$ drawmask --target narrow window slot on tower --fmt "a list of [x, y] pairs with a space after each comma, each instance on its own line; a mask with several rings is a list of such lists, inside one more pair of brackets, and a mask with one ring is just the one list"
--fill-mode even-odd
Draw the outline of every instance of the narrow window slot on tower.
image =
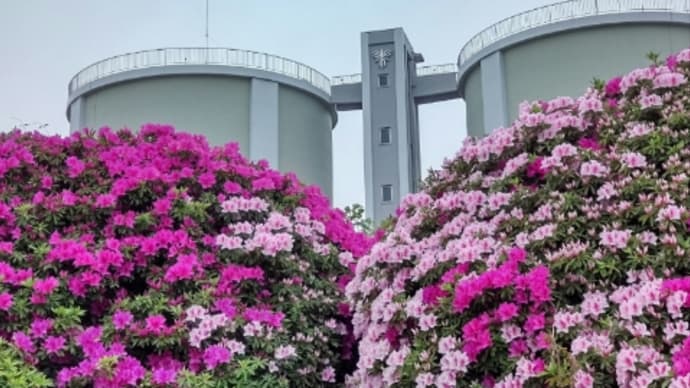
[[384, 145], [391, 144], [392, 140], [391, 139], [392, 134], [391, 133], [391, 129], [389, 126], [385, 126], [380, 128], [379, 139], [380, 144]]
[[382, 185], [381, 189], [382, 202], [391, 202], [392, 200], [392, 185], [390, 184], [389, 184]]

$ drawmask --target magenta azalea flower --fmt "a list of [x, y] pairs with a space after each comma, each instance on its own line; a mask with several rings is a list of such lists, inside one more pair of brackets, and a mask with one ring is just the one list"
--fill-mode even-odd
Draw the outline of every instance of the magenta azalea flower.
[[66, 160], [66, 164], [68, 169], [68, 176], [71, 178], [76, 178], [84, 171], [86, 167], [84, 162], [73, 156], [69, 156]]
[[45, 338], [44, 345], [43, 345], [45, 349], [48, 354], [57, 354], [63, 349], [66, 342], [65, 338], [61, 336], [50, 336]]
[[155, 384], [160, 384], [162, 385], [175, 383], [177, 376], [177, 371], [173, 369], [163, 368], [157, 368], [153, 370], [152, 377], [152, 382]]
[[35, 352], [36, 350], [33, 342], [29, 336], [22, 332], [15, 332], [12, 336], [12, 341], [15, 346], [19, 349], [26, 353], [30, 354]]
[[209, 370], [216, 368], [218, 365], [228, 363], [231, 357], [231, 354], [229, 350], [222, 346], [218, 345], [213, 345], [206, 349], [204, 353], [203, 358], [204, 362]]
[[127, 328], [131, 324], [133, 320], [133, 316], [130, 312], [126, 311], [118, 310], [113, 315], [112, 321], [114, 326], [116, 330], [123, 330]]
[[161, 315], [157, 314], [158, 315], [153, 315], [146, 318], [146, 327], [147, 331], [156, 335], [161, 334], [166, 327], [166, 322], [165, 318]]
[[7, 292], [2, 292], [4, 293], [0, 293], [0, 310], [7, 311], [12, 307], [13, 303], [13, 298], [11, 294]]
[[621, 86], [622, 77], [616, 77], [610, 80], [609, 80], [605, 86], [605, 92], [607, 96], [612, 97], [616, 96], [616, 95], [620, 94], [621, 90], [620, 84]]

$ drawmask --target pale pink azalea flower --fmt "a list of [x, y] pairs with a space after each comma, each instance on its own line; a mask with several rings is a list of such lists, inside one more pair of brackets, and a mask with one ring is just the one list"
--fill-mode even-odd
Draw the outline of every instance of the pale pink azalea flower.
[[659, 107], [663, 105], [663, 101], [660, 96], [653, 94], [649, 94], [651, 95], [644, 96], [640, 98], [640, 105], [642, 109], [647, 109], [652, 108]]
[[244, 335], [247, 336], [251, 337], [260, 336], [263, 332], [262, 328], [261, 323], [254, 321], [253, 321], [244, 325], [243, 330]]
[[456, 349], [457, 345], [458, 345], [457, 340], [455, 337], [443, 337], [439, 340], [438, 345], [439, 353], [442, 354], [446, 354]]
[[625, 137], [629, 138], [633, 138], [640, 137], [653, 132], [655, 128], [652, 124], [648, 123], [635, 123], [631, 125], [630, 124], [629, 129], [627, 129], [625, 133]]
[[594, 378], [588, 373], [582, 370], [578, 370], [574, 376], [574, 388], [594, 388]]
[[690, 374], [687, 375], [673, 378], [670, 383], [669, 388], [690, 388]]
[[275, 373], [279, 371], [279, 369], [278, 365], [275, 361], [271, 360], [273, 361], [269, 361], [268, 365], [268, 369], [270, 373]]
[[677, 87], [688, 82], [684, 74], [672, 72], [666, 73], [660, 74], [655, 77], [653, 82], [654, 88], [666, 88]]
[[587, 177], [589, 176], [603, 178], [609, 174], [609, 169], [598, 161], [592, 160], [593, 161], [588, 161], [581, 164], [580, 171], [580, 175]]
[[432, 373], [426, 372], [418, 375], [415, 380], [416, 388], [423, 388], [430, 387], [434, 385], [435, 376]]
[[450, 371], [444, 371], [437, 376], [435, 383], [436, 386], [440, 388], [452, 388], [456, 387], [457, 376], [456, 372]]
[[657, 362], [653, 364], [648, 368], [650, 374], [652, 378], [652, 381], [671, 376], [672, 374], [672, 369], [670, 365], [666, 362]]
[[584, 98], [579, 101], [578, 108], [581, 114], [588, 112], [599, 112], [603, 111], [603, 105], [600, 98]]
[[436, 327], [437, 321], [437, 319], [435, 315], [431, 314], [424, 314], [419, 320], [419, 325], [421, 330], [424, 331], [428, 331]]
[[657, 221], [665, 221], [663, 220], [672, 221], [677, 221], [681, 219], [682, 215], [686, 212], [685, 208], [681, 206], [672, 205], [668, 205], [660, 210], [657, 217]]
[[678, 321], [674, 322], [667, 322], [665, 325], [663, 330], [664, 334], [664, 341], [669, 344], [673, 342], [676, 337], [680, 337], [684, 338], [690, 336], [690, 324], [685, 321]]
[[502, 173], [502, 177], [506, 177], [511, 175], [519, 169], [529, 163], [529, 157], [527, 153], [523, 153], [509, 160], [506, 164], [504, 168]]
[[553, 324], [555, 329], [557, 333], [568, 333], [571, 328], [574, 327], [583, 322], [582, 314], [577, 313], [573, 312], [564, 312], [558, 311], [554, 316], [554, 320]]
[[600, 245], [613, 249], [622, 249], [626, 247], [631, 236], [632, 231], [628, 230], [609, 230], [601, 232], [599, 235], [600, 239]]
[[667, 310], [671, 317], [675, 319], [679, 319], [682, 318], [683, 314], [681, 310], [684, 307], [688, 297], [688, 294], [684, 291], [676, 291], [669, 295], [666, 300], [666, 304]]
[[524, 334], [521, 328], [512, 324], [507, 325], [503, 325], [501, 328], [501, 335], [503, 339], [506, 343], [511, 343], [516, 339], [521, 338]]
[[335, 371], [333, 367], [329, 366], [322, 370], [320, 376], [322, 381], [326, 382], [335, 383]]
[[395, 367], [402, 367], [404, 363], [406, 358], [410, 352], [410, 348], [406, 346], [402, 346], [399, 350], [394, 350], [396, 351], [391, 352], [386, 361], [388, 366]]
[[296, 357], [297, 353], [295, 347], [291, 345], [282, 345], [277, 348], [276, 349], [274, 355], [275, 359], [280, 360]]
[[524, 384], [524, 381], [519, 377], [515, 376], [511, 374], [512, 375], [508, 375], [503, 378], [498, 382], [496, 384], [493, 388], [523, 388]]
[[602, 292], [589, 292], [584, 295], [583, 303], [580, 306], [582, 314], [591, 316], [592, 318], [596, 318], [601, 314], [606, 311], [609, 306], [606, 294]]
[[443, 355], [440, 362], [442, 372], [458, 372], [463, 373], [467, 371], [467, 366], [471, 363], [466, 353], [457, 349], [456, 351], [451, 351]]
[[629, 168], [633, 169], [634, 168], [645, 168], [647, 165], [646, 157], [640, 153], [632, 152], [628, 152], [621, 155], [620, 158], [623, 164]]
[[221, 234], [216, 237], [216, 244], [223, 248], [228, 250], [237, 249], [241, 248], [243, 240], [239, 237], [235, 236], [230, 236], [223, 234]]

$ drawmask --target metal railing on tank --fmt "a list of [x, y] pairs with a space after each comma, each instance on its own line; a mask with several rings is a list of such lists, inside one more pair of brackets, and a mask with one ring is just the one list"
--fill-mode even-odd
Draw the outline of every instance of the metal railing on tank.
[[658, 13], [662, 12], [679, 13], [690, 13], [690, 0], [568, 0], [527, 11], [502, 20], [495, 24], [483, 30], [473, 37], [460, 51], [458, 65], [461, 66], [468, 60], [483, 49], [500, 40], [529, 29], [563, 21], [591, 16], [629, 13], [634, 12], [641, 12]]
[[265, 53], [238, 49], [218, 48], [163, 48], [123, 54], [105, 59], [88, 66], [73, 77], [69, 84], [70, 93], [96, 80], [112, 75], [138, 69], [175, 65], [216, 65], [237, 67], [268, 71], [307, 82], [330, 96], [330, 83], [329, 78], [312, 68], [301, 63], [286, 58]]

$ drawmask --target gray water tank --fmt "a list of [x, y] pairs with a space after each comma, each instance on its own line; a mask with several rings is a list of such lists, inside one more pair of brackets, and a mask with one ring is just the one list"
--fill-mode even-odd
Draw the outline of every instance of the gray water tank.
[[220, 145], [232, 141], [238, 142], [244, 155], [254, 160], [267, 159], [273, 168], [286, 172], [295, 172], [303, 182], [320, 186], [324, 193], [332, 199], [332, 130], [337, 120], [337, 115], [330, 102], [330, 82], [328, 77], [305, 65], [289, 59], [259, 52], [221, 48], [167, 48], [130, 53], [109, 58], [90, 65], [78, 73], [69, 84], [67, 115], [72, 133], [86, 128], [97, 129], [103, 126], [137, 129], [144, 123], [161, 123], [174, 125], [177, 130], [205, 135], [212, 145]]
[[649, 65], [646, 54], [651, 51], [661, 54], [663, 59], [666, 55], [690, 46], [690, 0], [575, 0], [562, 2], [528, 11], [505, 19], [476, 34], [462, 49], [458, 59], [458, 92], [466, 101], [468, 133], [474, 136], [485, 135], [495, 128], [508, 125], [516, 118], [519, 104], [526, 100], [545, 100], [560, 96], [580, 96], [595, 78], [606, 80], [636, 68]]

